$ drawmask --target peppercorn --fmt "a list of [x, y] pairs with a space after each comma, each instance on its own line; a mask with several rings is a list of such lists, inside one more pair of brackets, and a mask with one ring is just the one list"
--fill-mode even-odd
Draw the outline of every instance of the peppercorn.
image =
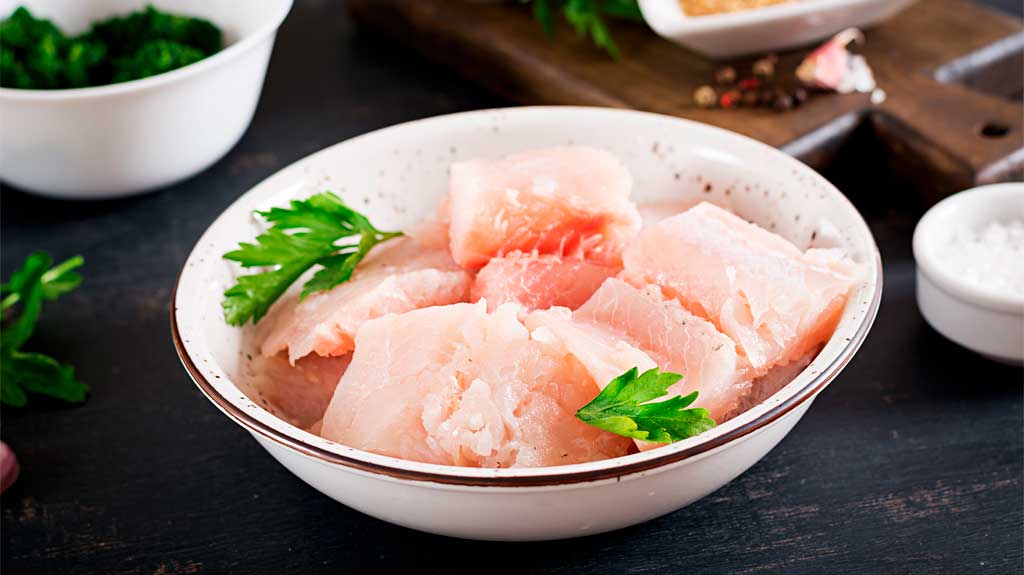
[[730, 90], [721, 95], [719, 101], [719, 105], [723, 108], [735, 108], [739, 103], [742, 94], [737, 90]]
[[736, 82], [737, 76], [735, 68], [729, 66], [725, 66], [716, 70], [714, 73], [715, 82], [720, 85], [730, 85]]
[[705, 108], [712, 108], [718, 103], [718, 95], [714, 88], [708, 85], [703, 85], [696, 89], [693, 95], [694, 102], [700, 107]]
[[763, 83], [760, 79], [753, 77], [746, 77], [739, 81], [738, 85], [741, 90], [752, 90], [758, 88]]
[[797, 88], [793, 91], [792, 95], [795, 106], [799, 106], [803, 104], [808, 98], [808, 93], [806, 89], [802, 88]]
[[792, 95], [784, 92], [776, 95], [775, 100], [773, 103], [773, 107], [778, 110], [783, 111], [791, 109], [794, 107], [794, 100]]

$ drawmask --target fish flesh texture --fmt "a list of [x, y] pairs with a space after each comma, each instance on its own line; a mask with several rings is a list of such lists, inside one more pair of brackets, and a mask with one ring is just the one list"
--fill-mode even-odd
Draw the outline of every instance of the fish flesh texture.
[[634, 237], [640, 227], [640, 215], [634, 203], [629, 200], [632, 183], [630, 174], [615, 156], [603, 150], [583, 147], [560, 147], [527, 151], [495, 160], [475, 160], [455, 163], [451, 167], [446, 211], [450, 222], [450, 248], [454, 260], [464, 267], [474, 269], [484, 266], [490, 259], [514, 252], [566, 255], [578, 254], [600, 263], [616, 264], [626, 243]]
[[520, 319], [521, 307], [509, 303], [489, 314], [486, 301], [432, 307], [370, 320], [358, 330], [352, 362], [341, 379], [323, 419], [322, 437], [361, 450], [420, 462], [477, 467], [533, 467], [586, 462], [624, 455], [631, 447], [631, 440], [582, 423], [574, 413], [598, 394], [598, 386], [583, 367], [556, 344], [534, 337]]
[[676, 299], [694, 315], [707, 319], [736, 342], [738, 349], [751, 365], [755, 376], [763, 374], [770, 368], [797, 360], [829, 337], [836, 327], [849, 294], [859, 275], [859, 267], [836, 249], [811, 249], [803, 252], [785, 239], [712, 204], [705, 202], [644, 230], [623, 254], [624, 270], [621, 277], [635, 286], [657, 285], [667, 297]]
[[390, 313], [401, 313], [424, 307], [467, 301], [473, 276], [454, 263], [446, 250], [426, 247], [412, 238], [402, 237], [377, 245], [366, 257], [357, 269], [351, 280], [328, 291], [313, 294], [300, 301], [297, 293], [278, 303], [261, 325], [261, 329], [266, 329], [261, 350], [264, 355], [271, 356], [286, 350], [290, 363], [311, 353], [323, 356], [342, 356], [354, 350], [354, 336], [359, 327], [368, 320]]
[[669, 389], [669, 396], [685, 395], [698, 390], [698, 398], [691, 407], [705, 407], [719, 424], [732, 413], [751, 389], [750, 370], [745, 359], [737, 355], [735, 342], [715, 328], [711, 322], [695, 316], [674, 300], [664, 298], [656, 286], [635, 287], [621, 280], [613, 278], [606, 281], [596, 293], [573, 314], [576, 320], [603, 326], [619, 334], [621, 338], [648, 354], [662, 370], [681, 374], [683, 378]]
[[502, 257], [491, 259], [477, 274], [471, 289], [470, 301], [485, 299], [492, 310], [505, 303], [518, 303], [528, 309], [546, 309], [557, 306], [575, 309], [584, 303], [600, 286], [604, 280], [619, 273], [622, 267], [597, 264], [575, 256], [543, 255], [532, 253], [513, 252]]

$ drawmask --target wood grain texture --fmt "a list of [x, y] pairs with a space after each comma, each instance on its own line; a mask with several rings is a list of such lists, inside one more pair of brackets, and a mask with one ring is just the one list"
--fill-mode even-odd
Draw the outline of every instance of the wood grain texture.
[[5, 186], [0, 193], [0, 271], [5, 279], [31, 249], [47, 249], [58, 259], [81, 253], [87, 261], [83, 287], [45, 308], [39, 332], [29, 347], [71, 362], [93, 393], [81, 408], [38, 402], [27, 410], [2, 409], [0, 433], [21, 458], [23, 476], [0, 500], [0, 573], [16, 574], [360, 574], [364, 573], [671, 574], [1000, 574], [1024, 572], [1024, 372], [984, 360], [943, 339], [926, 325], [916, 308], [909, 236], [922, 206], [905, 192], [904, 172], [890, 170], [891, 153], [877, 143], [884, 124], [851, 119], [824, 170], [864, 212], [883, 253], [886, 283], [881, 310], [871, 336], [841, 376], [821, 395], [789, 437], [747, 473], [693, 506], [631, 529], [565, 542], [507, 545], [461, 541], [417, 533], [377, 521], [331, 501], [291, 475], [200, 395], [181, 367], [171, 345], [166, 313], [172, 284], [190, 249], [213, 219], [240, 194], [284, 166], [326, 146], [383, 126], [444, 113], [509, 104], [409, 55], [406, 50], [354, 28], [337, 0], [298, 1], [278, 36], [265, 91], [252, 126], [235, 149], [200, 176], [144, 197], [71, 204], [36, 198]]
[[[893, 20], [869, 31], [864, 51], [889, 99], [881, 105], [872, 105], [867, 95], [817, 97], [797, 111], [782, 113], [761, 109], [704, 110], [694, 105], [691, 96], [696, 87], [709, 82], [715, 64], [656, 36], [644, 26], [617, 23], [614, 32], [624, 58], [615, 62], [564, 27], [553, 39], [546, 39], [526, 9], [515, 4], [444, 0], [355, 0], [349, 4], [357, 21], [413, 48], [421, 55], [449, 66], [503, 96], [525, 104], [573, 104], [631, 108], [679, 116], [727, 128], [793, 152], [813, 165], [822, 154], [806, 145], [808, 139], [825, 146], [836, 130], [832, 123], [851, 114], [883, 117], [901, 128], [886, 132], [904, 138], [915, 157], [937, 162], [932, 169], [950, 182], [986, 183], [1018, 177], [1024, 160], [1021, 103], [969, 88], [1002, 77], [1004, 87], [1020, 81], [1019, 56], [1024, 35], [1017, 20], [960, 0], [931, 0], [919, 2]], [[960, 64], [956, 75], [946, 73], [947, 83], [935, 79], [936, 71], [956, 60]], [[804, 51], [785, 55], [779, 70], [793, 69]], [[997, 137], [986, 137], [981, 132], [986, 125], [1008, 130]], [[995, 44], [1008, 48], [1002, 52], [991, 49]], [[941, 192], [948, 193], [956, 187], [946, 186]]]

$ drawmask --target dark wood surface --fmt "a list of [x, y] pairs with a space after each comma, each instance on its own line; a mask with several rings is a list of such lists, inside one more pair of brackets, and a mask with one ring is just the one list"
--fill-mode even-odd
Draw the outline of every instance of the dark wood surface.
[[[513, 3], [442, 0], [352, 0], [352, 10], [358, 21], [512, 100], [524, 103], [583, 104], [629, 108], [680, 116], [728, 128], [790, 151], [816, 168], [825, 160], [819, 150], [830, 140], [844, 137], [845, 117], [867, 117], [890, 128], [884, 131], [894, 139], [893, 152], [925, 165], [934, 177], [923, 183], [944, 195], [969, 185], [1018, 177], [1024, 162], [1024, 137], [1018, 125], [1024, 111], [1019, 100], [1003, 96], [1018, 93], [1024, 80], [1019, 53], [1024, 47], [1024, 33], [1018, 20], [962, 0], [929, 0], [916, 3], [898, 16], [868, 32], [863, 52], [888, 95], [884, 104], [873, 105], [867, 93], [838, 98], [813, 98], [797, 112], [779, 113], [769, 109], [701, 109], [690, 96], [699, 85], [710, 83], [716, 64], [652, 34], [646, 26], [619, 23], [614, 34], [623, 56], [619, 62], [607, 57], [564, 25], [547, 41], [528, 11]], [[790, 75], [806, 50], [785, 54], [779, 65], [779, 77]], [[965, 84], [995, 88], [995, 92], [969, 89]]]
[[68, 203], [39, 199], [6, 187], [0, 196], [1, 270], [5, 278], [31, 249], [44, 248], [60, 259], [80, 252], [87, 260], [85, 285], [47, 308], [32, 347], [72, 362], [93, 391], [85, 406], [71, 407], [39, 401], [26, 410], [2, 409], [2, 438], [18, 452], [23, 468], [19, 482], [1, 497], [0, 569], [4, 573], [501, 573], [514, 569], [519, 573], [1020, 573], [1024, 568], [1024, 371], [986, 361], [943, 339], [925, 324], [916, 308], [910, 235], [923, 203], [906, 191], [907, 170], [895, 170], [881, 141], [885, 125], [853, 121], [825, 171], [864, 211], [883, 253], [886, 283], [881, 311], [872, 335], [842, 375], [828, 388], [786, 440], [743, 476], [693, 506], [634, 528], [572, 541], [532, 544], [476, 543], [421, 534], [377, 521], [335, 503], [293, 477], [200, 395], [183, 371], [172, 349], [167, 320], [168, 297], [180, 265], [206, 226], [239, 195], [276, 170], [320, 148], [379, 127], [436, 114], [508, 104], [372, 35], [355, 31], [343, 4], [332, 0], [300, 0], [281, 30], [261, 105], [249, 133], [227, 157], [202, 174], [169, 189], [138, 198], [92, 203]]

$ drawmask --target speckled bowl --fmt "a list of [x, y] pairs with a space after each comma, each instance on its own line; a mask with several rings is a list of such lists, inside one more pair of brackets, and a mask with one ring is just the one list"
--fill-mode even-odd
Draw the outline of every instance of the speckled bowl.
[[[806, 166], [775, 149], [733, 133], [685, 120], [634, 111], [563, 107], [537, 107], [471, 112], [416, 121], [377, 131], [327, 148], [280, 171], [241, 197], [210, 226], [185, 263], [172, 302], [171, 324], [176, 348], [188, 373], [214, 405], [249, 432], [274, 457], [308, 484], [346, 505], [385, 520], [416, 529], [458, 537], [497, 540], [530, 540], [564, 538], [622, 528], [678, 509], [721, 487], [758, 461], [792, 429], [820, 391], [836, 377], [864, 341], [878, 309], [882, 280], [879, 254], [867, 225], [844, 195]], [[790, 239], [799, 246], [841, 247], [864, 268], [864, 280], [856, 287], [834, 335], [814, 361], [788, 384], [750, 410], [702, 435], [645, 452], [592, 463], [532, 469], [474, 469], [419, 463], [360, 451], [322, 439], [286, 423], [255, 404], [238, 388], [244, 334], [222, 322], [220, 295], [237, 273], [220, 255], [254, 234], [252, 211], [318, 190], [333, 189], [385, 229], [405, 227], [432, 213], [447, 190], [447, 168], [453, 160], [496, 156], [530, 148], [568, 144], [598, 146], [614, 153], [632, 170], [636, 200], [681, 206], [710, 200]]]

